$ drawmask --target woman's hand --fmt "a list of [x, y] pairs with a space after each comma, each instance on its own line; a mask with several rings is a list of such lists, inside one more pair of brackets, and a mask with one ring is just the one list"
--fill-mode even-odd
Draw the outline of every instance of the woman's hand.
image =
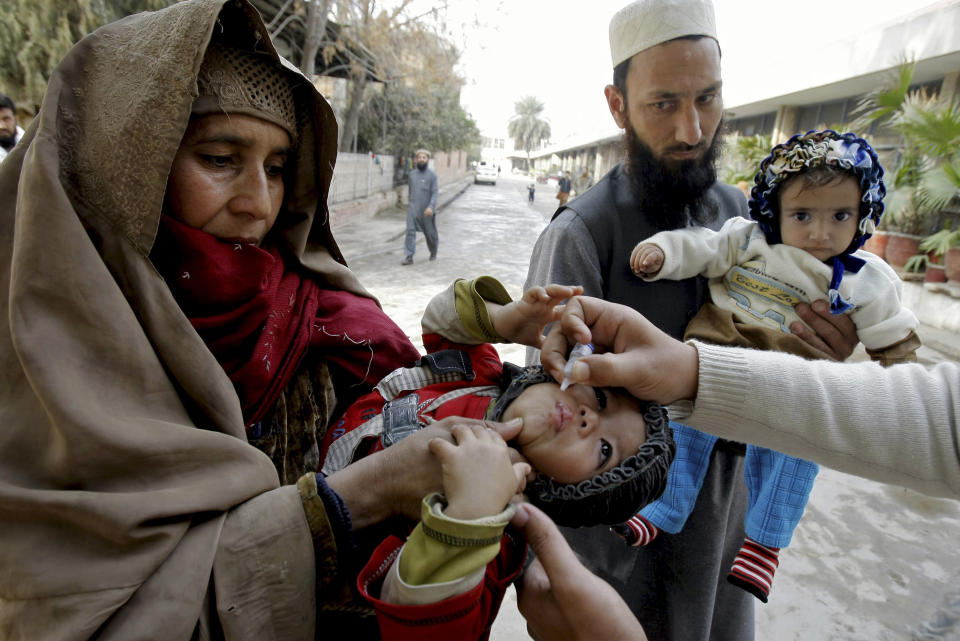
[[490, 318], [496, 332], [509, 341], [539, 348], [542, 336], [543, 328], [554, 320], [554, 308], [563, 301], [584, 292], [582, 286], [565, 286], [552, 284], [545, 287], [533, 287], [526, 291], [520, 299], [503, 306], [485, 301]]
[[527, 622], [528, 634], [537, 641], [581, 641], [601, 639], [615, 639], [623, 641], [645, 641], [647, 637], [629, 607], [611, 586], [585, 568], [577, 559], [574, 553], [553, 522], [541, 511], [529, 504], [518, 505], [512, 524], [523, 533], [536, 558], [524, 572], [518, 587], [518, 607]]
[[593, 343], [596, 351], [593, 355], [583, 357], [574, 365], [572, 377], [575, 382], [598, 387], [624, 387], [637, 398], [665, 403], [694, 398], [697, 390], [699, 362], [696, 348], [676, 340], [665, 334], [632, 308], [589, 297], [580, 296], [572, 299], [558, 311], [559, 320], [544, 339], [541, 348], [541, 361], [548, 372], [558, 380], [562, 380], [568, 352], [573, 343]]
[[[455, 417], [449, 417], [427, 426], [386, 449], [363, 458], [327, 477], [327, 483], [342, 499], [350, 512], [354, 528], [359, 529], [382, 521], [392, 516], [402, 515], [414, 520], [419, 520], [421, 499], [429, 493], [441, 491], [443, 487], [442, 467], [440, 461], [430, 450], [430, 441], [440, 439], [453, 443], [452, 429], [456, 426], [486, 425], [493, 429], [505, 440], [515, 438], [522, 426], [522, 420], [514, 420], [508, 424]], [[508, 449], [512, 462], [523, 462], [522, 456], [514, 450]]]

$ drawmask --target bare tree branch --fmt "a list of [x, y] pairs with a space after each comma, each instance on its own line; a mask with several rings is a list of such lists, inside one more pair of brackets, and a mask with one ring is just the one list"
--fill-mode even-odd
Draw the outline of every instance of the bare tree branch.
[[273, 18], [270, 22], [266, 24], [266, 27], [270, 33], [272, 39], [279, 32], [274, 32], [273, 29], [275, 24], [283, 15], [293, 2], [295, 0], [286, 0], [285, 4], [277, 11]]
[[297, 21], [302, 22], [302, 18], [295, 14], [291, 14], [286, 17], [279, 27], [275, 31], [271, 31], [270, 34], [271, 39], [275, 39], [291, 22]]

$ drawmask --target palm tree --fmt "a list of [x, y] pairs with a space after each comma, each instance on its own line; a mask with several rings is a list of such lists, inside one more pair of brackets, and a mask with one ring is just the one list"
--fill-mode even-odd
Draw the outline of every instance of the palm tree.
[[539, 117], [544, 109], [543, 103], [533, 96], [525, 96], [515, 103], [515, 113], [508, 125], [508, 134], [514, 141], [514, 148], [524, 150], [527, 156], [527, 170], [530, 170], [530, 152], [538, 147], [542, 141], [549, 140], [552, 132], [549, 123]]
[[768, 155], [772, 143], [769, 135], [757, 134], [750, 136], [731, 134], [726, 141], [726, 153], [723, 160], [723, 181], [728, 184], [735, 185], [742, 182], [747, 182], [751, 186], [755, 174], [762, 160]]
[[918, 186], [918, 195], [921, 203], [934, 210], [944, 209], [960, 195], [960, 127], [960, 104], [953, 102], [945, 102], [935, 98], [927, 100], [907, 100], [896, 126], [906, 139], [911, 141], [924, 157], [926, 170], [920, 178]]

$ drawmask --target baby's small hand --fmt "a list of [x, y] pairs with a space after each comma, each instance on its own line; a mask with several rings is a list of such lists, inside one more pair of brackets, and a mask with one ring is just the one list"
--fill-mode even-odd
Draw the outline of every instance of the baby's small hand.
[[662, 267], [665, 257], [662, 250], [656, 245], [644, 243], [640, 243], [634, 249], [630, 258], [630, 264], [634, 273], [639, 276], [652, 276], [659, 272]]
[[554, 320], [554, 308], [563, 301], [584, 292], [582, 286], [567, 286], [555, 284], [550, 284], [544, 287], [537, 286], [525, 291], [520, 299], [498, 308], [488, 307], [495, 330], [503, 337], [512, 342], [538, 347], [543, 328]]
[[440, 439], [430, 441], [430, 451], [440, 459], [444, 492], [447, 502], [446, 514], [454, 519], [471, 520], [500, 513], [515, 494], [522, 492], [530, 467], [528, 463], [511, 463], [507, 445], [497, 432], [481, 425], [461, 424], [451, 429], [456, 444]]

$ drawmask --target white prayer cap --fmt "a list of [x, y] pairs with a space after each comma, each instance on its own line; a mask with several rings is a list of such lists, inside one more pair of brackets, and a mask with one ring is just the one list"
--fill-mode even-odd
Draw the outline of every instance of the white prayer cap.
[[680, 37], [698, 35], [707, 36], [717, 40], [714, 9], [712, 0], [636, 0], [620, 10], [611, 19], [609, 30], [611, 54], [614, 67], [638, 53], [657, 45]]

